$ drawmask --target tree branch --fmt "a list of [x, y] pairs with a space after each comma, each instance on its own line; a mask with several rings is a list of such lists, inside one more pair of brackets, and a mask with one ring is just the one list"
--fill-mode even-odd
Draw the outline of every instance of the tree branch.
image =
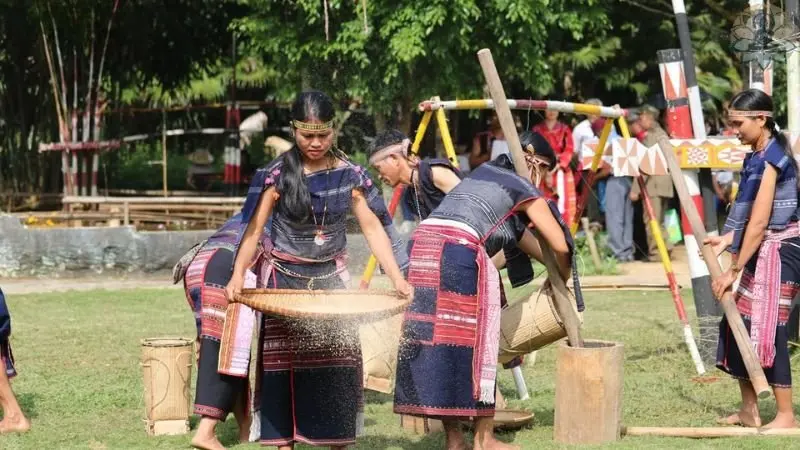
[[[676, 15], [671, 11], [666, 11], [658, 8], [640, 3], [634, 0], [620, 0], [621, 2], [629, 4], [643, 10], [674, 20]], [[714, 36], [718, 36], [721, 32], [717, 29], [706, 25], [687, 14], [688, 20], [694, 25], [710, 33]], [[671, 4], [669, 6], [671, 9]], [[664, 1], [665, 5], [666, 1]]]

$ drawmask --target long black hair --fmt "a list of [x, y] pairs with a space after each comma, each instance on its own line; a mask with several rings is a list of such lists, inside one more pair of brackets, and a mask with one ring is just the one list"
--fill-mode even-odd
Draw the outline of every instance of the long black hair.
[[396, 129], [390, 129], [382, 132], [377, 135], [368, 148], [368, 157], [372, 157], [376, 153], [384, 148], [392, 145], [400, 143], [407, 138], [406, 134]]
[[[774, 105], [771, 97], [759, 89], [748, 89], [737, 94], [730, 102], [729, 109], [733, 110], [750, 111], [773, 111]], [[773, 117], [766, 117], [765, 127], [770, 131], [771, 135], [778, 143], [781, 147], [784, 153], [790, 160], [793, 164], [797, 174], [798, 170], [798, 165], [795, 159], [791, 148], [785, 135], [780, 132]]]
[[[282, 213], [294, 221], [303, 221], [308, 219], [311, 213], [311, 200], [304, 174], [301, 151], [296, 143], [283, 155], [284, 161], [277, 188], [280, 194], [277, 206]], [[294, 101], [291, 111], [291, 119], [299, 121], [308, 122], [315, 119], [322, 122], [327, 122], [333, 120], [335, 113], [335, 108], [331, 99], [323, 91], [303, 91]]]

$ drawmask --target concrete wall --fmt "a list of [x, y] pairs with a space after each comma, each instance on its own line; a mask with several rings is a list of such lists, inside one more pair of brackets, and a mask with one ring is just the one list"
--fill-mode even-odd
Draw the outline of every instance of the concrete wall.
[[[193, 231], [138, 232], [132, 227], [112, 227], [56, 228], [51, 229], [27, 228], [16, 217], [0, 215], [0, 277], [24, 277], [50, 275], [55, 276], [77, 276], [88, 274], [148, 273], [171, 270], [173, 266], [190, 247], [212, 234], [213, 230]], [[365, 265], [370, 252], [362, 235], [358, 234], [348, 234], [349, 267], [353, 276], [359, 276]]]

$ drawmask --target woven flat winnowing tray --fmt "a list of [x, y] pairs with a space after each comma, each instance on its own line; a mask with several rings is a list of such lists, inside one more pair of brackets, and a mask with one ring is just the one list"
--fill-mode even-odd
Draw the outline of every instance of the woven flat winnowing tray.
[[241, 293], [237, 295], [234, 301], [248, 306], [261, 312], [299, 319], [354, 320], [360, 321], [373, 320], [379, 320], [390, 317], [403, 311], [408, 307], [411, 301], [399, 298], [393, 290], [359, 290], [355, 289], [333, 290], [256, 289], [243, 289]]

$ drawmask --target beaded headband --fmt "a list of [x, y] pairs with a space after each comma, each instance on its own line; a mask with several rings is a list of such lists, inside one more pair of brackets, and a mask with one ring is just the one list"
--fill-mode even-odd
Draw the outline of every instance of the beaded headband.
[[296, 120], [292, 120], [292, 125], [297, 129], [305, 131], [325, 131], [329, 130], [333, 128], [333, 120], [327, 122], [321, 123], [309, 123]]
[[408, 157], [408, 151], [410, 144], [410, 140], [406, 138], [399, 143], [393, 144], [383, 148], [372, 155], [369, 159], [369, 164], [373, 165], [382, 160], [393, 154], [400, 154], [404, 157]]
[[728, 117], [754, 117], [759, 116], [772, 117], [773, 113], [770, 111], [758, 111], [760, 110], [753, 111], [749, 111], [729, 109], [728, 113]]

